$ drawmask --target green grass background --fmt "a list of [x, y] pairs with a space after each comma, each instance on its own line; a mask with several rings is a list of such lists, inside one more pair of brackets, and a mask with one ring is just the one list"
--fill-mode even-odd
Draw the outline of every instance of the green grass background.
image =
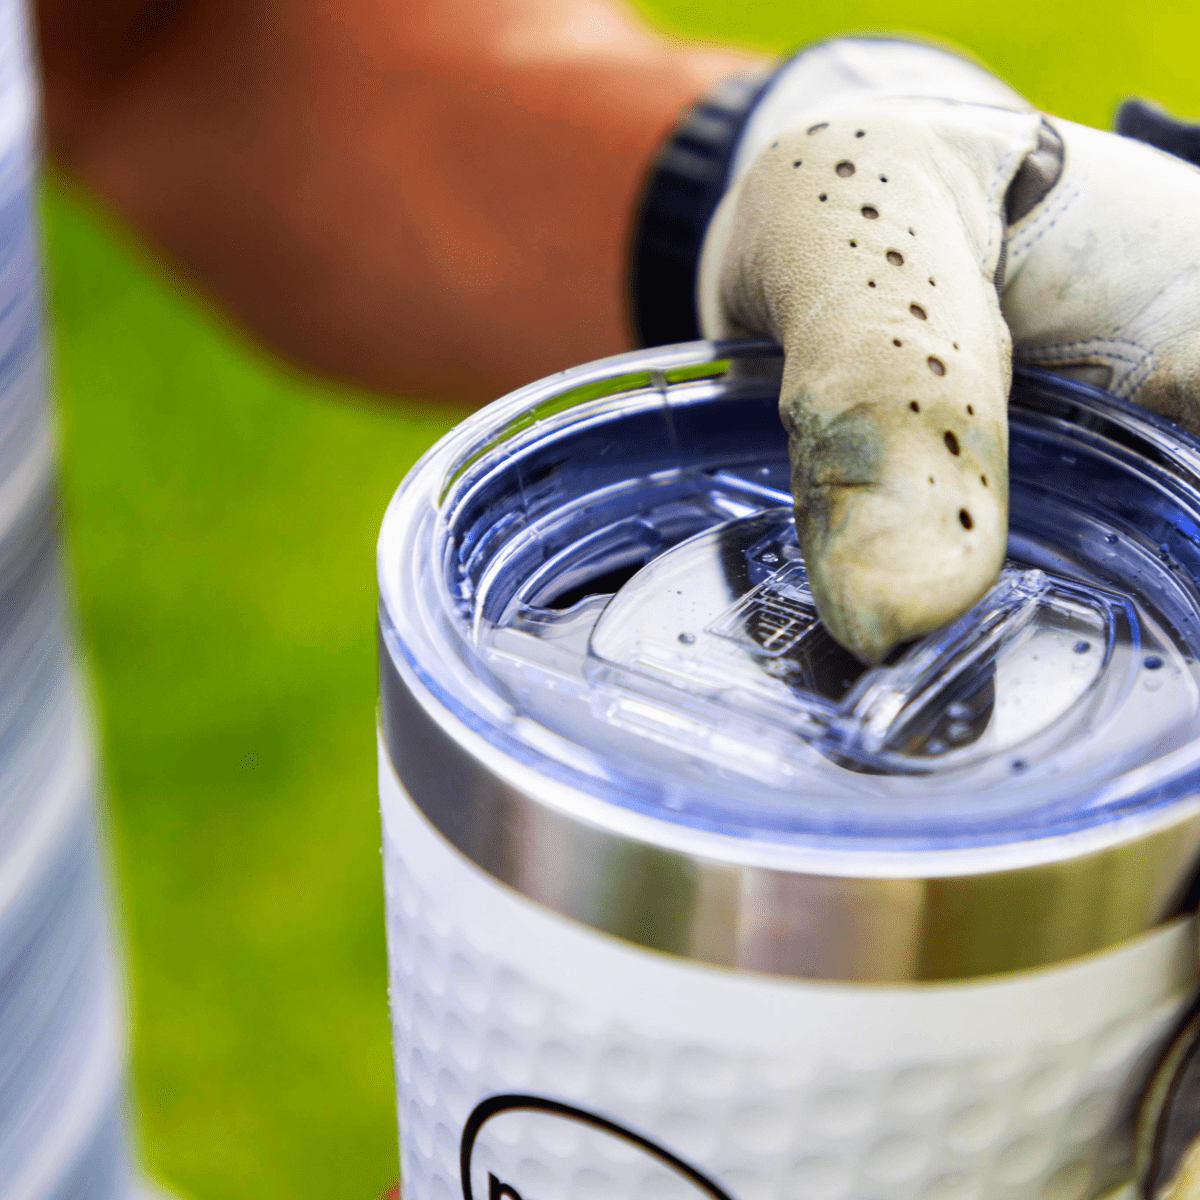
[[[64, 457], [64, 489], [80, 620], [102, 727], [112, 840], [129, 949], [136, 1093], [146, 1157], [158, 1176], [195, 1200], [370, 1200], [395, 1176], [396, 1166], [374, 772], [374, 536], [388, 497], [408, 467], [461, 413], [407, 398], [392, 405], [297, 377], [269, 361], [171, 280], [118, 225], [57, 179], [45, 185], [44, 210]], [[733, 40], [776, 52], [836, 31], [901, 28], [954, 41], [972, 50], [1044, 107], [1105, 126], [1122, 95], [1149, 93], [1180, 112], [1200, 112], [1200, 10], [1180, 5], [1013, 3], [983, 7], [950, 0], [817, 6], [764, 0], [656, 0], [641, 6], [658, 24], [681, 35]]]

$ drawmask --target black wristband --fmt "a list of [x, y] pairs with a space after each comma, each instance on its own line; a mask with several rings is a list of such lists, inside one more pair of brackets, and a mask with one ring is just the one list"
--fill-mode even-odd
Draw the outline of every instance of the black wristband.
[[641, 347], [693, 340], [700, 337], [695, 306], [698, 261], [706, 228], [727, 186], [735, 150], [755, 106], [777, 75], [775, 71], [732, 78], [701, 98], [685, 115], [661, 150], [647, 178], [636, 215], [630, 257], [629, 304], [634, 336]]
[[1130, 99], [1123, 103], [1117, 114], [1115, 128], [1119, 134], [1141, 141], [1185, 160], [1193, 165], [1200, 166], [1200, 125], [1184, 122], [1160, 107], [1138, 99]]

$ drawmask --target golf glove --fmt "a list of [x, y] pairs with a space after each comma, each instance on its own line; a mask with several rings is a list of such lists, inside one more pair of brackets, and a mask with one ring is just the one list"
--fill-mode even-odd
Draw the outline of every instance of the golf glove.
[[[1012, 361], [1033, 364], [1104, 388], [1200, 431], [1200, 170], [1142, 142], [1044, 115], [981, 66], [939, 48], [897, 40], [847, 39], [823, 43], [796, 56], [766, 83], [754, 83], [723, 164], [723, 194], [706, 226], [694, 282], [700, 327], [707, 337], [771, 336], [785, 349], [780, 408], [790, 441], [797, 529], [818, 610], [832, 635], [865, 662], [879, 662], [897, 644], [935, 629], [967, 610], [995, 582], [1007, 539], [1007, 401]], [[641, 312], [664, 299], [645, 286]], [[642, 253], [638, 277], [643, 282], [656, 264]]]

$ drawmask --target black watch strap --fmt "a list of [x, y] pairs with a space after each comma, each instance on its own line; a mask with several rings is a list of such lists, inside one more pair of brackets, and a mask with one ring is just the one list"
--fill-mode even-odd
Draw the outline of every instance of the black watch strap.
[[1117, 114], [1115, 126], [1118, 134], [1142, 141], [1178, 157], [1196, 166], [1200, 166], [1200, 125], [1182, 121], [1160, 107], [1142, 100], [1130, 99], [1122, 104]]
[[695, 308], [698, 260], [707, 225], [727, 186], [735, 150], [752, 111], [777, 74], [773, 71], [728, 79], [693, 105], [667, 140], [650, 171], [640, 201], [633, 231], [629, 285], [630, 314], [635, 338], [642, 347], [697, 339], [700, 335]]

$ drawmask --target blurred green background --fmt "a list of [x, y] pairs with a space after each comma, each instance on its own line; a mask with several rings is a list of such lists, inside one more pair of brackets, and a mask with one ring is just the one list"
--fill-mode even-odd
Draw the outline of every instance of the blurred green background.
[[[177, 285], [118, 225], [53, 177], [43, 191], [68, 517], [79, 613], [102, 723], [111, 827], [129, 947], [136, 1086], [146, 1156], [158, 1176], [194, 1200], [371, 1200], [396, 1174], [374, 770], [374, 536], [388, 497], [410, 464], [463, 413], [407, 398], [392, 404], [298, 377], [270, 361]], [[965, 5], [956, 0], [818, 7], [767, 0], [656, 0], [641, 7], [659, 26], [679, 34], [736, 41], [776, 52], [840, 30], [902, 29], [943, 38], [971, 49], [1043, 107], [1105, 126], [1121, 96], [1142, 92], [1184, 113], [1200, 111], [1194, 64], [1200, 9], [1120, 3]]]

